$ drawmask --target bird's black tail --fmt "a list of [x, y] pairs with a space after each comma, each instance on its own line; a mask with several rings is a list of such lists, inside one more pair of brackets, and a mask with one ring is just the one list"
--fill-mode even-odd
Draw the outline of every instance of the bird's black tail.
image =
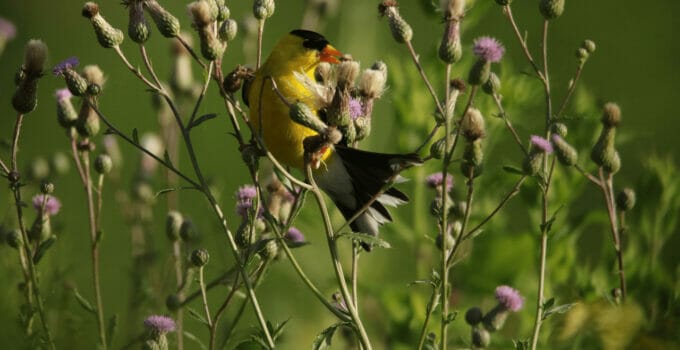
[[[369, 202], [373, 201], [368, 208], [349, 225], [353, 231], [378, 236], [379, 225], [391, 221], [392, 217], [385, 206], [396, 206], [407, 202], [408, 198], [405, 194], [393, 187], [388, 188], [378, 195], [388, 183], [396, 181], [399, 172], [413, 165], [421, 164], [422, 160], [416, 154], [387, 154], [364, 151], [339, 145], [335, 145], [335, 154], [327, 163], [328, 170], [318, 177], [320, 187], [328, 194], [346, 219], [350, 219]], [[362, 243], [363, 248], [370, 252], [370, 245]], [[373, 198], [378, 194], [377, 200]]]

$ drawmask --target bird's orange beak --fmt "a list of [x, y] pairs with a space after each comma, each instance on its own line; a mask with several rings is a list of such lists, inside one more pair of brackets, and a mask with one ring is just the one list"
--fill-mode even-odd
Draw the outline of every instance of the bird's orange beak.
[[320, 56], [320, 60], [323, 62], [327, 62], [332, 64], [336, 64], [340, 62], [338, 58], [342, 56], [342, 53], [330, 45], [326, 45], [321, 51]]

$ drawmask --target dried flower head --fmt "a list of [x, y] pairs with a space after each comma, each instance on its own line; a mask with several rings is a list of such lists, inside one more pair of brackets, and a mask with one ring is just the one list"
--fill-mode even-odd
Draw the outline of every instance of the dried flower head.
[[542, 137], [535, 135], [531, 135], [530, 139], [531, 141], [531, 145], [543, 153], [545, 153], [549, 154], [553, 152], [553, 147], [551, 143], [549, 141]]
[[4, 38], [5, 40], [9, 40], [15, 38], [16, 34], [16, 29], [15, 25], [11, 22], [5, 19], [0, 17], [0, 37]]
[[473, 53], [481, 59], [488, 62], [499, 62], [502, 58], [505, 50], [502, 44], [494, 38], [485, 36], [475, 39], [473, 49]]
[[286, 239], [291, 242], [296, 243], [300, 243], [305, 241], [305, 237], [304, 236], [300, 230], [294, 227], [290, 227], [288, 231], [285, 236]]
[[470, 107], [462, 119], [460, 126], [462, 134], [470, 141], [473, 141], [484, 137], [486, 132], [485, 125], [485, 121], [483, 116], [479, 110], [475, 108]]
[[106, 80], [103, 72], [98, 65], [88, 65], [83, 67], [82, 76], [91, 84], [95, 84], [99, 86], [103, 86]]
[[164, 334], [175, 331], [176, 327], [175, 321], [171, 318], [166, 316], [158, 315], [153, 315], [148, 317], [144, 320], [144, 324], [151, 332], [160, 334]]
[[507, 309], [514, 312], [519, 311], [523, 307], [524, 303], [524, 299], [518, 291], [506, 285], [496, 287], [495, 294], [497, 300], [501, 304]]
[[76, 68], [79, 64], [79, 60], [77, 57], [73, 56], [66, 59], [56, 65], [55, 66], [52, 71], [55, 76], [62, 76], [66, 70]]
[[[440, 189], [444, 180], [443, 173], [439, 172], [440, 173], [436, 173], [429, 175], [426, 179], [426, 183], [428, 187], [435, 189]], [[454, 181], [452, 174], [446, 174], [446, 192], [450, 192], [453, 187]]]
[[[56, 197], [44, 194], [40, 194], [33, 197], [32, 202], [33, 206], [36, 211], [41, 212], [42, 206], [44, 201], [46, 200], [44, 214], [51, 216], [56, 215], [59, 211], [61, 207], [61, 203]], [[44, 197], [47, 196], [47, 199]]]

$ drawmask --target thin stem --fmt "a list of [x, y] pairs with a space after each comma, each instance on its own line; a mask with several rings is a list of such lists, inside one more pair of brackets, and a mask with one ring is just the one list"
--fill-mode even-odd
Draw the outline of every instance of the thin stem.
[[510, 5], [503, 6], [503, 11], [506, 16], [509, 20], [514, 32], [516, 37], [519, 42], [522, 49], [527, 59], [540, 79], [544, 81], [544, 76], [539, 67], [533, 58], [529, 50], [528, 46], [526, 42], [522, 36], [516, 23], [513, 15], [512, 10]]
[[[213, 324], [210, 328], [210, 350], [213, 350], [215, 347], [215, 342], [217, 334], [217, 326], [221, 317], [235, 294], [239, 286], [238, 282], [239, 282], [238, 274], [234, 279], [234, 281], [231, 289], [227, 296], [218, 310], [215, 315]], [[245, 306], [245, 300], [243, 304]]]
[[2, 159], [0, 159], [0, 167], [2, 171], [3, 171], [5, 175], [9, 175], [10, 171], [9, 169]]
[[192, 127], [196, 117], [198, 113], [199, 107], [206, 93], [209, 86], [211, 74], [212, 70], [213, 72], [214, 63], [215, 62], [211, 61], [208, 67], [208, 75], [206, 80], [198, 97], [191, 115], [189, 120], [187, 124], [190, 129]]
[[[424, 82], [432, 97], [437, 109], [442, 116], [446, 115], [443, 107], [440, 102], [434, 89], [429, 81], [426, 74], [412, 45], [410, 41], [406, 41], [406, 45], [413, 61]], [[448, 79], [447, 82], [448, 85]]]
[[446, 262], [448, 267], [452, 266], [454, 261], [455, 256], [458, 249], [462, 244], [463, 239], [463, 234], [466, 230], [470, 215], [471, 215], [473, 198], [474, 192], [474, 168], [471, 168], [469, 173], [467, 177], [468, 178], [467, 185], [468, 188], [466, 196], [466, 206], [460, 231], [455, 239], [454, 246], [449, 254]]
[[353, 242], [352, 253], [352, 288], [353, 302], [357, 310], [357, 314], [359, 314], [358, 297], [358, 279], [359, 259], [360, 253], [358, 244], [355, 242]]
[[175, 37], [185, 48], [199, 65], [203, 68], [207, 67], [205, 65], [193, 49], [185, 39], [180, 35], [179, 35]]
[[585, 177], [590, 181], [596, 185], [601, 188], [603, 186], [602, 185], [598, 179], [596, 177], [589, 173], [584, 170], [580, 165], [576, 164], [573, 166]]
[[257, 50], [257, 55], [256, 70], [257, 68], [258, 70], [261, 65], [262, 51], [262, 45], [263, 35], [265, 20], [262, 19], [258, 21], [258, 23]]
[[151, 75], [157, 87], [162, 90], [163, 89], [163, 85], [161, 83], [154, 70], [145, 48], [146, 47], [142, 44], [139, 45], [140, 49], [140, 53], [143, 59], [143, 61], [147, 69]]
[[520, 148], [524, 155], [528, 155], [528, 152], [526, 148], [523, 144], [518, 134], [512, 125], [508, 117], [506, 112], [503, 107], [499, 94], [493, 94], [493, 98], [499, 110], [500, 115], [509, 131], [511, 132], [517, 144]]
[[359, 336], [361, 344], [364, 350], [371, 350], [372, 346], [362, 322], [358, 314], [347, 285], [337, 251], [337, 245], [326, 205], [322, 195], [313, 177], [312, 167], [309, 164], [305, 165], [307, 178], [312, 188], [312, 192], [316, 200], [322, 215], [329, 248], [336, 277], [345, 303], [350, 314]]
[[96, 309], [100, 343], [103, 349], [107, 349], [106, 332], [106, 327], [104, 319], [104, 314], [100, 283], [99, 252], [98, 248], [99, 244], [99, 239], [97, 229], [97, 220], [95, 210], [95, 205], [93, 195], [92, 182], [90, 168], [89, 151], [84, 151], [82, 154], [83, 167], [85, 172], [86, 183], [83, 183], [86, 192], [88, 209], [88, 219], [90, 232], [91, 244], [92, 271], [93, 275], [93, 284], [95, 295]]
[[557, 119], [562, 115], [565, 110], [575, 90], [583, 69], [585, 62], [581, 62], [577, 67], [574, 77], [570, 85], [566, 95], [555, 117]]
[[623, 261], [623, 253], [621, 245], [620, 233], [616, 215], [616, 203], [614, 198], [612, 173], [608, 173], [606, 177], [601, 166], [599, 172], [601, 181], [604, 185], [602, 187], [603, 192], [607, 206], [608, 215], [614, 248], [617, 256], [618, 273], [619, 277], [619, 283], [622, 295], [622, 301], [625, 302], [627, 294], [626, 288], [625, 273]]
[[204, 269], [201, 265], [201, 267], [199, 267], [199, 282], [200, 292], [202, 297], [202, 301], [205, 313], [206, 320], [208, 324], [208, 326], [211, 330], [213, 324], [211, 318], [211, 314], [209, 308], [207, 297], [205, 284], [204, 279]]
[[427, 330], [431, 317], [436, 306], [439, 302], [440, 295], [437, 291], [438, 288], [435, 286], [434, 288], [427, 306], [426, 317], [421, 330], [418, 345], [418, 350], [422, 349], [427, 335]]
[[526, 179], [526, 175], [523, 175], [518, 181], [512, 189], [512, 190], [508, 192], [493, 211], [477, 225], [464, 234], [461, 238], [464, 240], [472, 236], [479, 230], [497, 214], [509, 201], [512, 198], [518, 194], [521, 186]]
[[143, 75], [138, 68], [136, 68], [129, 62], [127, 58], [122, 51], [119, 46], [114, 46], [114, 50], [118, 55], [129, 70], [141, 80], [142, 82], [155, 91], [159, 91], [163, 88], [160, 86], [156, 86]]

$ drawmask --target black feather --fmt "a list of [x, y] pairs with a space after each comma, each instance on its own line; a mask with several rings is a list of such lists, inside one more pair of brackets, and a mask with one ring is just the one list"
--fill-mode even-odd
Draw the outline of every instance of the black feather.
[[320, 34], [312, 31], [306, 30], [298, 29], [290, 32], [290, 34], [297, 36], [303, 39], [303, 46], [307, 48], [316, 50], [320, 51], [324, 49], [329, 43], [327, 39]]

